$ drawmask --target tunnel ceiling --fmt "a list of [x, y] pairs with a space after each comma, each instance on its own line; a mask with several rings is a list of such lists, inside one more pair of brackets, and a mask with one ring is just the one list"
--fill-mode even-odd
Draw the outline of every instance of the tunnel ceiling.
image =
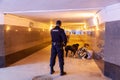
[[38, 21], [40, 21], [47, 22], [51, 20], [53, 21], [59, 19], [60, 19], [65, 22], [67, 23], [76, 22], [76, 23], [79, 22], [83, 22], [88, 19], [92, 17], [93, 13], [94, 14], [103, 8], [110, 5], [115, 4], [120, 2], [119, 0], [0, 0], [0, 11], [6, 13], [16, 15], [22, 17], [24, 17]]
[[59, 19], [60, 19], [65, 22], [82, 22], [87, 19], [93, 16], [98, 10], [60, 10], [58, 11], [44, 11], [30, 12], [15, 13], [10, 13], [18, 16], [19, 16], [28, 18], [33, 19], [37, 21], [41, 21], [45, 22], [53, 20], [52, 21]]
[[17, 11], [32, 11], [47, 10], [59, 10], [64, 9], [62, 10], [67, 9], [100, 9], [106, 6], [114, 4], [120, 2], [120, 0], [0, 0], [0, 11], [10, 12]]

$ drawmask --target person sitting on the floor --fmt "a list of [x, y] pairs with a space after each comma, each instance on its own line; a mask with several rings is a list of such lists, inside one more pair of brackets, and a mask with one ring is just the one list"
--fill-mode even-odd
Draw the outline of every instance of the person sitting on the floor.
[[80, 48], [77, 52], [79, 57], [83, 59], [86, 58], [84, 59], [88, 59], [92, 58], [92, 55], [93, 51], [88, 49], [89, 45], [90, 44], [85, 43], [83, 47]]

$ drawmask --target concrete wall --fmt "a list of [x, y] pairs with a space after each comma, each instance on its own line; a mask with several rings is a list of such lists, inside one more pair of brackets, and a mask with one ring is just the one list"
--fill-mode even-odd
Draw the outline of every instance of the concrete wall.
[[4, 14], [0, 12], [0, 67], [4, 67], [5, 63], [5, 52], [4, 39], [4, 25], [3, 27], [4, 21]]
[[4, 24], [4, 14], [0, 12], [0, 24]]
[[[120, 37], [119, 39], [120, 33], [119, 31], [120, 27], [120, 3], [112, 5], [106, 7], [96, 14], [95, 16], [98, 18], [99, 30], [101, 30], [101, 28], [100, 24], [104, 24], [105, 31], [102, 32], [98, 31], [98, 37], [96, 34], [96, 30], [94, 35], [96, 39], [100, 41], [101, 40], [105, 41], [104, 42], [104, 74], [107, 76], [112, 78], [112, 80], [119, 80], [120, 78], [119, 76], [120, 72], [120, 56], [119, 52], [120, 54], [120, 49], [119, 44], [120, 46], [119, 42], [120, 44]], [[88, 25], [91, 26], [96, 25], [93, 22], [93, 18], [92, 18], [88, 20]]]
[[2, 25], [0, 25], [0, 67], [4, 67], [5, 65], [5, 52], [4, 39], [4, 26]]
[[[12, 25], [24, 27], [31, 27], [36, 28], [49, 29], [50, 25], [49, 23], [38, 22], [36, 21], [25, 18], [13, 15], [7, 14], [5, 14], [4, 17], [4, 24], [8, 25]], [[31, 24], [32, 22], [32, 26]]]
[[36, 51], [49, 45], [51, 41], [50, 36], [49, 23], [36, 22], [36, 21], [25, 18], [20, 17], [13, 15], [5, 14], [5, 15], [1, 13], [0, 16], [1, 19], [0, 20], [1, 25], [0, 26], [0, 67], [8, 66], [9, 65], [19, 60], [32, 54]]
[[[5, 48], [6, 64], [7, 66], [19, 60], [32, 54], [36, 51], [37, 51], [42, 48], [48, 46], [50, 43], [50, 34], [49, 29], [45, 29], [43, 32], [43, 29], [37, 28], [32, 28], [17, 26], [4, 25], [4, 34]], [[8, 26], [11, 29], [7, 30]]]
[[120, 3], [106, 7], [97, 14], [99, 18], [99, 22], [101, 25], [101, 23], [115, 21], [120, 20], [120, 15], [119, 17], [120, 11]]
[[93, 21], [94, 17], [96, 16], [98, 19], [98, 24], [104, 24], [102, 23], [108, 22], [120, 20], [120, 15], [119, 17], [120, 11], [120, 3], [115, 4], [110, 6], [108, 6], [101, 10], [96, 14], [95, 15], [93, 18], [88, 19], [87, 23], [88, 21], [88, 26], [94, 26], [95, 25]]
[[[13, 26], [5, 25], [4, 28], [5, 28], [4, 33], [5, 31], [4, 35], [5, 45], [6, 53], [5, 55], [13, 54], [15, 52], [25, 49], [30, 47], [35, 46], [44, 42], [46, 42], [50, 41], [50, 38], [49, 29], [47, 29], [43, 31], [42, 29], [38, 28], [32, 28], [17, 26]], [[8, 28], [9, 26], [9, 30], [7, 30]]]
[[112, 80], [119, 80], [120, 78], [119, 73], [120, 75], [120, 57], [119, 59], [120, 55], [120, 49], [119, 44], [120, 46], [119, 42], [120, 44], [120, 36], [119, 38], [120, 34], [119, 30], [120, 28], [120, 14], [119, 16], [120, 12], [120, 3], [113, 5], [107, 7], [102, 10], [97, 14], [99, 19], [99, 23], [105, 23], [105, 42], [104, 57], [104, 64], [105, 62], [104, 69], [104, 74], [107, 76], [112, 78]]
[[105, 49], [105, 54], [106, 52], [105, 57], [105, 61], [110, 62], [112, 63], [120, 66], [120, 57], [119, 59], [120, 55], [119, 52], [120, 54], [120, 46], [119, 48], [120, 42], [120, 31], [119, 33], [120, 27], [120, 19], [119, 21], [115, 21], [109, 22], [106, 23], [106, 28], [105, 35], [106, 33], [105, 42], [106, 40], [105, 46], [106, 44]]
[[104, 50], [105, 55], [104, 53], [105, 59], [105, 66], [104, 71], [105, 75], [109, 76], [110, 77], [114, 80], [119, 80], [120, 78], [119, 73], [120, 75], [120, 57], [119, 59], [120, 55], [120, 46], [119, 48], [120, 44], [120, 31], [119, 33], [120, 25], [120, 20], [118, 21], [114, 21], [108, 22], [104, 25], [106, 25], [105, 36], [106, 36], [105, 39], [105, 52]]

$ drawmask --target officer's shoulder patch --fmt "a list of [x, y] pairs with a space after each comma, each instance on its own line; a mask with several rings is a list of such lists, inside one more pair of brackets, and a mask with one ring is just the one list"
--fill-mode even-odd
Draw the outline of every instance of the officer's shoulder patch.
[[54, 29], [51, 31], [58, 32], [60, 30]]

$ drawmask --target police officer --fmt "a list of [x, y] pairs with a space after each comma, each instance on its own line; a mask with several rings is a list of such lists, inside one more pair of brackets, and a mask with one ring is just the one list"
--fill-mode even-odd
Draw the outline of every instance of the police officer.
[[52, 29], [51, 32], [52, 45], [51, 50], [50, 67], [50, 74], [53, 74], [55, 72], [54, 69], [54, 68], [56, 57], [58, 54], [59, 64], [60, 70], [60, 74], [61, 76], [66, 74], [66, 72], [64, 72], [64, 53], [63, 46], [65, 46], [67, 42], [67, 38], [65, 33], [63, 29], [59, 27], [61, 26], [61, 22], [59, 19], [57, 22], [56, 20], [56, 24], [55, 28]]

